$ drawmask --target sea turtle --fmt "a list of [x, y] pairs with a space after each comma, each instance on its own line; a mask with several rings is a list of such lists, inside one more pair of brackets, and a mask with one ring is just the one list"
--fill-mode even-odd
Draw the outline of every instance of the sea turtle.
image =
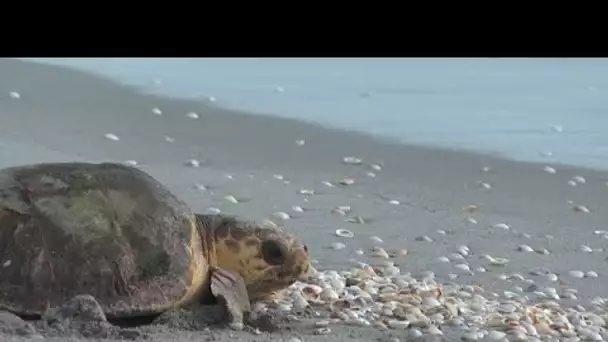
[[22, 316], [41, 317], [49, 307], [58, 307], [76, 297], [86, 295], [95, 299], [109, 320], [155, 315], [171, 309], [182, 308], [209, 300], [222, 299], [231, 317], [230, 323], [237, 326], [243, 323], [243, 316], [250, 308], [250, 301], [263, 300], [307, 275], [311, 269], [307, 247], [285, 231], [222, 215], [203, 215], [192, 212], [189, 207], [150, 175], [135, 167], [114, 163], [44, 163], [11, 167], [0, 170], [0, 309]]

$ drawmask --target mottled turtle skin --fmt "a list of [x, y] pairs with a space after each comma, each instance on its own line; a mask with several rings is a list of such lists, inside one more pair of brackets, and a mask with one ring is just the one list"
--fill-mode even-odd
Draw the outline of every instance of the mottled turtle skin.
[[40, 316], [50, 307], [58, 307], [76, 295], [89, 294], [97, 300], [108, 318], [125, 318], [157, 314], [170, 309], [183, 307], [213, 298], [210, 289], [210, 272], [215, 267], [238, 273], [243, 277], [251, 301], [263, 300], [309, 273], [310, 263], [307, 248], [287, 232], [224, 216], [196, 214], [166, 188], [148, 174], [134, 167], [112, 163], [43, 163], [0, 169], [0, 308], [20, 315]]

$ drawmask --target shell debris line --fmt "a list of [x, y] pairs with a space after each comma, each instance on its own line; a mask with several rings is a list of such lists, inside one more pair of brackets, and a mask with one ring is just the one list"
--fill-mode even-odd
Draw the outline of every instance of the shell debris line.
[[[357, 262], [358, 267], [340, 271], [332, 270], [314, 271], [307, 281], [298, 281], [270, 301], [256, 304], [252, 307], [253, 315], [263, 314], [286, 315], [292, 319], [313, 318], [312, 327], [316, 334], [329, 334], [333, 326], [344, 325], [376, 328], [383, 331], [401, 331], [405, 336], [442, 335], [446, 328], [455, 328], [462, 341], [554, 341], [603, 340], [608, 338], [606, 304], [608, 299], [596, 299], [597, 304], [594, 310], [587, 311], [581, 306], [570, 308], [563, 307], [557, 302], [573, 291], [565, 290], [560, 295], [555, 288], [540, 289], [532, 284], [525, 290], [521, 287], [519, 293], [507, 291], [502, 294], [487, 293], [480, 285], [459, 284], [454, 282], [442, 283], [436, 279], [433, 272], [427, 272], [415, 277], [411, 273], [402, 271], [389, 257], [407, 256], [407, 250], [389, 253], [377, 246], [370, 249], [369, 254], [357, 249], [355, 254], [360, 256], [366, 254], [381, 264], [375, 265]], [[573, 278], [597, 277], [597, 273], [574, 270], [567, 273]], [[538, 301], [533, 302], [523, 295], [524, 291], [544, 294]], [[460, 262], [453, 266], [461, 273], [473, 273], [467, 264]], [[509, 260], [485, 256], [494, 266], [503, 266]], [[525, 280], [523, 276], [518, 274], [509, 275], [501, 274], [498, 278], [506, 281], [510, 279]], [[335, 242], [326, 247], [336, 251], [346, 248], [343, 242]], [[449, 263], [450, 259], [440, 256], [439, 261]], [[468, 247], [461, 246], [461, 252], [469, 253]], [[336, 231], [336, 235], [344, 235], [343, 231]], [[459, 276], [453, 273], [451, 279], [455, 279]]]

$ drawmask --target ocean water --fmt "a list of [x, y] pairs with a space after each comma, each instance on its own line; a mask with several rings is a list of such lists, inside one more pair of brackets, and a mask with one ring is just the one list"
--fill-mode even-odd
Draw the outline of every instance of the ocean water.
[[224, 107], [316, 122], [329, 126], [359, 131], [408, 143], [463, 149], [495, 154], [518, 160], [566, 163], [608, 170], [608, 59], [122, 59], [62, 59], [34, 58], [29, 60], [62, 65], [94, 72], [137, 87], [141, 91], [185, 98], [214, 99], [215, 104]]

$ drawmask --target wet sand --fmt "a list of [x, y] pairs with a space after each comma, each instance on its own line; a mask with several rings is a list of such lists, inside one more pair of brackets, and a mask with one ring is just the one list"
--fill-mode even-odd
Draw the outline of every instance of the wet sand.
[[[546, 164], [523, 163], [486, 155], [402, 145], [350, 132], [333, 130], [297, 121], [242, 113], [215, 108], [204, 102], [180, 100], [140, 94], [129, 88], [101, 78], [63, 68], [0, 59], [0, 167], [44, 161], [138, 161], [138, 166], [160, 180], [199, 212], [214, 207], [225, 213], [258, 220], [269, 218], [277, 211], [289, 213], [294, 218], [280, 223], [306, 241], [318, 270], [343, 270], [352, 267], [353, 259], [373, 263], [379, 260], [355, 254], [356, 249], [368, 250], [372, 245], [371, 236], [381, 237], [384, 248], [407, 248], [408, 255], [394, 260], [402, 271], [415, 275], [431, 270], [439, 281], [481, 285], [489, 293], [517, 292], [516, 286], [525, 286], [518, 280], [501, 280], [499, 275], [517, 273], [534, 280], [538, 287], [574, 288], [579, 290], [578, 300], [561, 299], [562, 305], [588, 304], [593, 298], [606, 296], [604, 285], [608, 272], [608, 240], [593, 233], [608, 228], [608, 172], [557, 164], [548, 160]], [[329, 336], [312, 336], [313, 328], [303, 323], [294, 325], [293, 330], [258, 336], [222, 330], [204, 333], [169, 331], [152, 336], [160, 341], [202, 339], [201, 334], [224, 340], [235, 339], [267, 341], [297, 337], [304, 341], [370, 341], [394, 336], [406, 341], [407, 331], [382, 332], [373, 328], [334, 326]], [[469, 246], [471, 253], [466, 260], [474, 274], [466, 274], [453, 269], [454, 263], [439, 262], [438, 257], [452, 255], [463, 245]], [[352, 213], [347, 217], [360, 216], [371, 221], [365, 224], [354, 224], [330, 212], [337, 205], [351, 205]], [[557, 283], [529, 272], [544, 267], [559, 276]], [[576, 279], [567, 274], [569, 270], [596, 271], [599, 277]], [[505, 267], [490, 266], [483, 254], [510, 259]], [[536, 249], [546, 249], [549, 254], [519, 252], [516, 247], [524, 244]], [[341, 227], [355, 232], [355, 238], [338, 238], [334, 232]], [[361, 158], [363, 165], [346, 165], [341, 160], [348, 156]], [[340, 186], [337, 182], [347, 176], [356, 180], [352, 186]], [[223, 198], [227, 195], [248, 199], [242, 203], [230, 203]], [[572, 186], [567, 182], [577, 175], [585, 178], [585, 183]], [[341, 241], [347, 248], [337, 251], [328, 249], [329, 244]], [[480, 205], [480, 209], [470, 215], [462, 209], [470, 205]], [[587, 206], [589, 213], [575, 211], [571, 203]], [[186, 165], [188, 159], [200, 159], [200, 168]], [[308, 196], [298, 193], [302, 189], [315, 189], [315, 195]], [[458, 332], [446, 330], [446, 338], [458, 339]], [[120, 138], [117, 142], [103, 137], [108, 132]], [[545, 164], [558, 171], [553, 175], [544, 171]], [[370, 168], [371, 163], [382, 163], [380, 172]], [[8, 95], [12, 91], [20, 92], [20, 99], [14, 99]], [[185, 115], [195, 111], [200, 117], [194, 120]], [[590, 246], [591, 252], [581, 252], [581, 245]], [[295, 212], [291, 206], [301, 206], [305, 212]], [[155, 115], [151, 110], [158, 107], [163, 115]], [[449, 273], [459, 274], [457, 279], [449, 280]], [[504, 222], [510, 229], [493, 226]], [[327, 187], [322, 181], [332, 182], [336, 187]], [[303, 147], [295, 143], [299, 139], [306, 141]], [[388, 199], [398, 200], [400, 204], [389, 204]], [[492, 188], [484, 188], [480, 182], [488, 183]], [[483, 266], [487, 272], [475, 271]]]

